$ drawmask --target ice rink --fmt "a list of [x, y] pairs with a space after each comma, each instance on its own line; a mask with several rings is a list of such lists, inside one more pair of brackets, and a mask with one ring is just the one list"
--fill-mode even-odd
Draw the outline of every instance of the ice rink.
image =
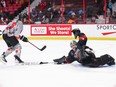
[[[13, 53], [6, 58], [8, 62], [7, 64], [2, 64], [0, 61], [0, 87], [116, 87], [116, 65], [107, 67], [107, 65], [103, 67], [96, 68], [92, 68], [81, 66], [79, 63], [75, 62], [71, 64], [61, 65], [47, 64], [41, 65], [37, 64], [41, 61], [47, 61], [51, 62], [54, 59], [59, 58], [65, 55], [67, 56], [70, 49], [70, 40], [30, 40], [31, 42], [40, 48], [45, 45], [47, 45], [47, 47], [44, 51], [40, 51], [31, 45], [31, 44], [20, 41], [22, 48], [21, 59], [26, 62], [32, 62], [36, 64], [28, 65], [19, 65], [15, 64], [14, 53]], [[94, 49], [96, 56], [99, 56], [105, 54], [109, 54], [115, 58], [116, 58], [116, 41], [100, 41], [88, 40], [87, 45]], [[4, 41], [0, 40], [0, 53], [1, 55], [3, 51], [6, 51], [7, 47]]]

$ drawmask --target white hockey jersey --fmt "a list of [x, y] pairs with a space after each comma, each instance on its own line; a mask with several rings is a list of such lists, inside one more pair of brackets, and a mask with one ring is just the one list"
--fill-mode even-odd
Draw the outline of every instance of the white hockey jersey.
[[13, 21], [9, 23], [3, 33], [3, 34], [7, 34], [9, 37], [14, 36], [19, 36], [23, 29], [23, 25], [22, 21], [17, 20], [13, 20]]

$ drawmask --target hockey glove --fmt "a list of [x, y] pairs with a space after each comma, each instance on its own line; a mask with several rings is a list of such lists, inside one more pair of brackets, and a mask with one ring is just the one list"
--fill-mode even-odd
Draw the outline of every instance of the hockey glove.
[[24, 42], [28, 42], [28, 40], [23, 34], [21, 37], [20, 35], [20, 40], [22, 40]]

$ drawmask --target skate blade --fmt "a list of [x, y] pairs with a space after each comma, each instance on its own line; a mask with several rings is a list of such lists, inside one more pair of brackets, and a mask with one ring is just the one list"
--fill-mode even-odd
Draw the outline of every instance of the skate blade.
[[4, 64], [8, 63], [6, 62], [4, 62], [1, 58], [0, 61], [0, 62]]

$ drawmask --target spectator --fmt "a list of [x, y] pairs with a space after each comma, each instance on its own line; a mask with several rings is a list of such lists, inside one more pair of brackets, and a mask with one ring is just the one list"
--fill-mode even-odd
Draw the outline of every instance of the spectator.
[[[15, 1], [14, 0], [10, 0], [10, 4], [14, 4]], [[17, 0], [17, 1], [18, 1], [19, 0]]]
[[112, 6], [112, 12], [113, 10], [112, 15], [114, 17], [116, 17], [116, 1]]
[[72, 10], [71, 10], [66, 14], [69, 15], [76, 15], [74, 11]]
[[51, 1], [47, 3], [46, 4], [46, 8], [49, 8], [47, 9], [52, 8], [53, 4]]
[[107, 8], [107, 17], [111, 17], [111, 13], [109, 8]]
[[19, 4], [19, 0], [16, 0], [15, 3], [16, 4], [18, 5]]
[[81, 9], [78, 11], [79, 15], [83, 15], [83, 13], [84, 13], [82, 9]]
[[111, 16], [112, 14], [112, 8], [113, 2], [112, 4], [111, 0], [109, 0], [108, 5], [109, 10], [110, 8]]
[[60, 13], [60, 9], [57, 9], [57, 6], [53, 6], [53, 7], [51, 11], [53, 15], [53, 17], [57, 17]]
[[4, 12], [1, 10], [0, 11], [0, 18], [5, 16]]
[[1, 22], [0, 20], [1, 24], [7, 24], [3, 17], [1, 17]]
[[1, 3], [2, 7], [6, 7], [6, 3], [5, 0], [1, 0]]
[[98, 0], [99, 7], [98, 8], [98, 13], [96, 14], [100, 15], [103, 15], [104, 13], [103, 6], [104, 8], [104, 0]]
[[91, 22], [91, 23], [95, 23], [97, 18], [96, 18], [95, 14], [93, 17], [92, 15]]
[[78, 12], [80, 20], [81, 18], [82, 20], [84, 12], [83, 11], [81, 8]]
[[22, 4], [20, 5], [24, 4], [24, 0], [19, 0], [19, 4]]
[[113, 14], [113, 18], [116, 18], [116, 11], [114, 11]]
[[37, 21], [42, 21], [42, 19], [44, 15], [42, 11], [40, 10], [38, 14], [36, 22]]
[[38, 20], [37, 19], [38, 13], [35, 8], [33, 8], [31, 14], [31, 19], [34, 21]]
[[44, 2], [39, 3], [39, 5], [38, 5], [40, 9], [41, 10], [45, 9], [46, 5], [46, 2], [42, 1]]
[[23, 23], [24, 24], [28, 24], [28, 21], [26, 17], [25, 18], [24, 17], [22, 21]]
[[4, 8], [3, 13], [4, 13], [4, 17], [8, 17], [10, 20], [10, 14], [7, 8]]
[[94, 10], [92, 6], [88, 6], [87, 9], [87, 18], [91, 18], [93, 14], [93, 12]]
[[5, 23], [7, 24], [11, 21], [10, 20], [7, 16], [5, 19]]
[[65, 23], [66, 23], [66, 19], [64, 14], [62, 17], [62, 14], [61, 14], [58, 19], [57, 22], [58, 24]]
[[49, 20], [50, 22], [48, 15], [47, 15], [43, 16], [43, 18], [42, 23], [45, 24], [49, 24]]
[[67, 23], [72, 24], [77, 24], [78, 22], [76, 15], [72, 15], [72, 17], [71, 15]]

